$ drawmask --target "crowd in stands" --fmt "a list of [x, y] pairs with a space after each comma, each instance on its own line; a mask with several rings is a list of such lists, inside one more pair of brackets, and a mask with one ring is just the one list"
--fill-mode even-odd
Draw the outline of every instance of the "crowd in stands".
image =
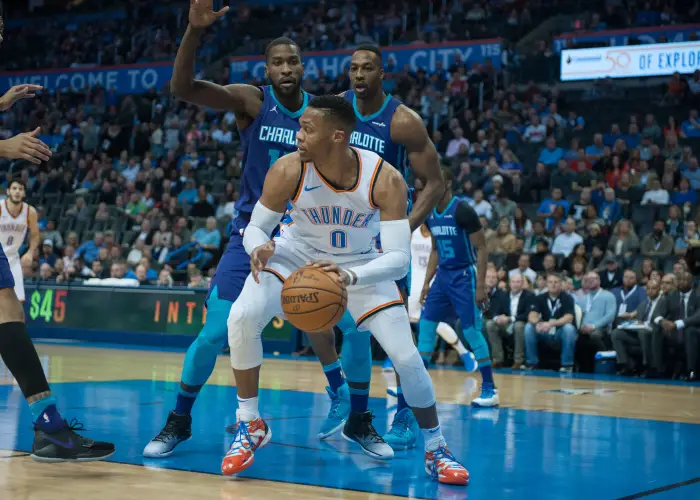
[[[298, 2], [284, 1], [264, 6], [254, 3], [236, 2], [230, 13], [218, 21], [208, 33], [199, 56], [200, 63], [210, 63], [226, 55], [259, 55], [264, 49], [265, 40], [282, 35], [294, 39], [303, 49], [312, 51], [346, 49], [364, 43], [394, 44], [427, 43], [500, 37], [505, 26], [514, 37], [517, 26], [528, 30], [557, 2], [551, 1], [535, 6], [501, 4], [485, 1], [459, 0], [435, 4], [413, 0], [406, 0], [383, 3], [364, 0], [338, 0], [326, 2]], [[106, 9], [97, 19], [90, 10], [90, 1], [82, 9], [69, 6], [66, 11], [71, 15], [61, 16], [53, 6], [35, 10], [25, 23], [8, 24], [3, 50], [22, 55], [4, 60], [1, 68], [6, 71], [48, 68], [61, 68], [94, 65], [114, 65], [173, 60], [181, 37], [187, 23], [188, 2], [179, 1], [159, 2], [156, 7], [150, 2], [133, 0]], [[22, 15], [18, 10], [10, 8], [10, 16]]]
[[[423, 117], [444, 165], [451, 166], [459, 194], [469, 201], [482, 219], [491, 263], [487, 277], [491, 298], [485, 322], [496, 366], [593, 369], [593, 354], [614, 348], [621, 373], [694, 378], [697, 371], [699, 330], [694, 330], [695, 294], [692, 307], [679, 307], [700, 268], [700, 215], [698, 211], [700, 128], [696, 108], [700, 73], [688, 79], [673, 77], [663, 92], [657, 91], [656, 102], [640, 106], [633, 93], [613, 105], [583, 101], [580, 94], [513, 82], [506, 86], [493, 64], [468, 64], [456, 58], [449, 67], [411, 73], [401, 68], [387, 68], [386, 87]], [[180, 102], [155, 88], [143, 95], [124, 96], [97, 87], [58, 93], [42, 93], [34, 99], [22, 101], [2, 116], [1, 137], [42, 126], [42, 138], [55, 152], [53, 160], [39, 166], [5, 160], [0, 166], [7, 173], [2, 188], [15, 176], [27, 184], [28, 201], [37, 206], [43, 242], [32, 269], [25, 269], [27, 279], [64, 283], [128, 280], [133, 285], [206, 287], [228, 238], [227, 227], [233, 216], [242, 159], [233, 113], [213, 113]], [[306, 79], [305, 88], [314, 93], [338, 92], [348, 87], [347, 78], [329, 79]], [[663, 298], [664, 315], [656, 315], [659, 297]], [[630, 322], [638, 320], [649, 328], [630, 328]], [[351, 2], [336, 13], [353, 12]], [[552, 346], [561, 354], [552, 359]]]

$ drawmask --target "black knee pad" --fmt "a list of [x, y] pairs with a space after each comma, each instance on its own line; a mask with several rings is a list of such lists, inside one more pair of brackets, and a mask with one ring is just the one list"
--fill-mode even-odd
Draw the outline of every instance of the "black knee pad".
[[20, 322], [0, 323], [0, 355], [17, 382], [26, 398], [49, 391], [49, 387], [42, 366], [35, 348], [27, 332], [25, 323]]

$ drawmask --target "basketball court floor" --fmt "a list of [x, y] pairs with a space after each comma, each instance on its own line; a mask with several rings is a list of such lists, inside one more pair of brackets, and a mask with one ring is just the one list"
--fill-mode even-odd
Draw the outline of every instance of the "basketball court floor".
[[[549, 372], [523, 374], [506, 370], [496, 373], [502, 405], [499, 409], [473, 409], [469, 405], [479, 380], [456, 369], [432, 369], [444, 433], [454, 454], [461, 459], [472, 475], [467, 489], [436, 484], [424, 474], [421, 442], [416, 450], [398, 453], [392, 463], [371, 460], [339, 435], [320, 443], [316, 435], [329, 404], [324, 390], [325, 379], [317, 362], [289, 357], [266, 358], [261, 375], [261, 412], [273, 431], [272, 443], [257, 453], [254, 465], [235, 480], [220, 476], [220, 463], [232, 440], [229, 427], [235, 423], [236, 392], [227, 357], [219, 357], [217, 368], [193, 410], [193, 439], [180, 445], [173, 457], [159, 461], [142, 458], [142, 448], [160, 429], [174, 401], [184, 353], [100, 345], [38, 343], [38, 349], [63, 415], [84, 422], [88, 436], [116, 442], [117, 452], [108, 462], [84, 464], [36, 464], [28, 456], [33, 436], [29, 409], [3, 365], [0, 369], [0, 496], [1, 500], [174, 499], [382, 499], [386, 498], [497, 499], [700, 499], [700, 385], [690, 386], [677, 383], [641, 383], [610, 377], [562, 376]], [[374, 370], [371, 405], [380, 434], [385, 431], [395, 410], [385, 391], [387, 383], [378, 365]]]

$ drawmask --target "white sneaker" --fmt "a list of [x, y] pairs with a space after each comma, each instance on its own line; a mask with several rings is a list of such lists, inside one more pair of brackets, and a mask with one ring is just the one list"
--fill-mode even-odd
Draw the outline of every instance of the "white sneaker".
[[472, 401], [472, 406], [485, 408], [489, 408], [499, 406], [500, 402], [499, 397], [498, 390], [491, 386], [483, 386], [482, 391], [480, 396]]
[[148, 443], [143, 452], [143, 456], [147, 458], [166, 458], [173, 454], [174, 449], [178, 444], [192, 438], [191, 430], [192, 418], [188, 415], [178, 415], [173, 412], [171, 412], [163, 429], [153, 440]]

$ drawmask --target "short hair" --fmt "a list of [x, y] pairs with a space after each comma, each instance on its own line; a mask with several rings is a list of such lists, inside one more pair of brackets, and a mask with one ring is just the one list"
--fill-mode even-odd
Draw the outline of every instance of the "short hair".
[[562, 275], [557, 272], [551, 272], [547, 274], [546, 277], [548, 279], [551, 277], [556, 278], [556, 279], [561, 281], [562, 279]]
[[308, 107], [323, 111], [325, 117], [335, 121], [343, 127], [348, 132], [354, 130], [356, 123], [356, 115], [352, 104], [344, 98], [334, 95], [324, 95], [314, 99], [309, 102]]
[[24, 182], [20, 179], [18, 178], [13, 178], [9, 183], [8, 185], [8, 189], [12, 187], [12, 185], [16, 183], [20, 185], [26, 190], [26, 186]]
[[356, 46], [355, 52], [362, 51], [368, 51], [373, 53], [378, 56], [379, 59], [382, 60], [382, 55], [381, 51], [379, 47], [373, 44], [362, 44], [357, 47]]
[[299, 54], [301, 54], [301, 50], [298, 44], [293, 40], [287, 37], [280, 37], [271, 41], [267, 46], [264, 53], [266, 61], [268, 59], [270, 50], [275, 46], [286, 45], [290, 45], [294, 46]]

